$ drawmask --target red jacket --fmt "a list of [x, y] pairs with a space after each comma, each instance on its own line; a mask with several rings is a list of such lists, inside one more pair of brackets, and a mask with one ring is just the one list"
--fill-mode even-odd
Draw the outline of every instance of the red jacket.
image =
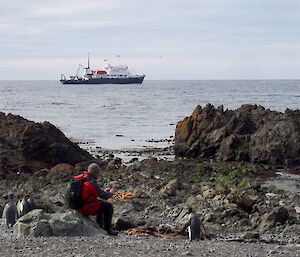
[[88, 201], [81, 208], [76, 210], [78, 211], [84, 215], [94, 215], [99, 209], [102, 201], [99, 198], [100, 195], [99, 188], [97, 185], [95, 180], [85, 171], [84, 173], [74, 177], [77, 180], [81, 180], [85, 179], [86, 181], [83, 182], [81, 192], [82, 199]]

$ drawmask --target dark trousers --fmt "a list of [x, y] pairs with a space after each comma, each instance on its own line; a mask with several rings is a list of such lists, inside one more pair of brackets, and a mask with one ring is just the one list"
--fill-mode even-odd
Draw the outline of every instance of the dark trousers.
[[96, 214], [96, 220], [97, 222], [102, 228], [107, 229], [112, 227], [112, 221], [113, 211], [114, 209], [112, 204], [107, 202], [102, 202], [99, 209]]

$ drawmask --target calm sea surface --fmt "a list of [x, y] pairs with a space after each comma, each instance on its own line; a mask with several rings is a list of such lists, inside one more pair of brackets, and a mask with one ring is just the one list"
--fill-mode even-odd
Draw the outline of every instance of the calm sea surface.
[[[26, 118], [37, 122], [46, 120], [55, 125], [74, 141], [89, 142], [82, 147], [91, 147], [100, 146], [105, 149], [123, 150], [128, 149], [138, 149], [159, 145], [156, 143], [146, 142], [152, 139], [157, 140], [169, 138], [174, 135], [176, 123], [185, 117], [190, 115], [198, 103], [202, 106], [209, 102], [217, 106], [222, 104], [226, 108], [235, 109], [246, 103], [259, 104], [277, 111], [283, 111], [287, 108], [294, 109], [300, 109], [300, 80], [292, 80], [274, 81], [264, 80], [251, 81], [146, 81], [141, 85], [62, 85], [57, 81], [0, 81], [0, 111], [20, 115]], [[158, 146], [167, 146], [166, 142]]]

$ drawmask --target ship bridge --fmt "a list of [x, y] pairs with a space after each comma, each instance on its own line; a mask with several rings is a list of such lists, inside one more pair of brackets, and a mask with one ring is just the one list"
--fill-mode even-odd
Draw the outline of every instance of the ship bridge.
[[118, 76], [116, 77], [120, 76], [122, 77], [124, 76], [128, 76], [128, 66], [124, 65], [118, 65], [114, 66], [110, 65], [106, 65], [108, 66], [105, 66], [105, 69], [108, 75], [111, 76]]

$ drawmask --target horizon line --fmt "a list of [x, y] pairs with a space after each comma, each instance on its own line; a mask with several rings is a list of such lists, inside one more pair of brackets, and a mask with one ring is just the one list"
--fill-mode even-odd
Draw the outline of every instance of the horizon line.
[[[300, 80], [300, 78], [276, 78], [238, 78], [228, 79], [223, 78], [225, 79], [146, 79], [143, 81], [283, 81], [296, 80]], [[59, 82], [59, 79], [0, 79], [0, 82], [15, 81], [21, 82], [24, 81], [55, 81]]]

